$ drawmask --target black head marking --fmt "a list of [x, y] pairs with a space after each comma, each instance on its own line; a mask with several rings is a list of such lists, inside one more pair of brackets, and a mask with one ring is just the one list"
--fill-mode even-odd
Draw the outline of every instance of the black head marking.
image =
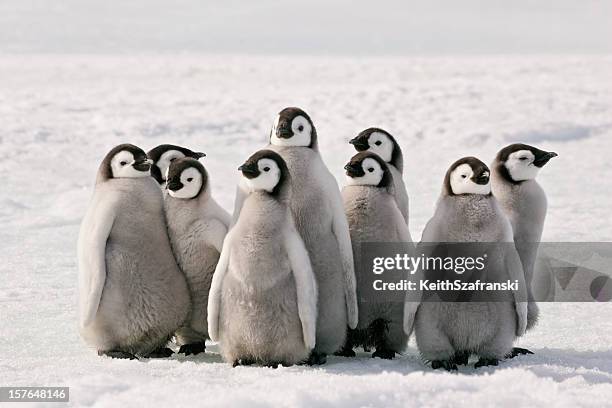
[[530, 151], [534, 156], [533, 165], [539, 168], [543, 167], [550, 159], [557, 156], [557, 153], [544, 151], [529, 145], [521, 143], [515, 143], [517, 144], [512, 144], [505, 147], [499, 151], [496, 157], [496, 169], [503, 178], [507, 181], [514, 184], [519, 184], [523, 181], [517, 181], [513, 180], [505, 164], [511, 154], [517, 151], [524, 150]]
[[[318, 146], [316, 129], [313, 122], [308, 114], [300, 108], [294, 107], [286, 107], [278, 115], [278, 122], [275, 131], [278, 138], [288, 139], [294, 136], [294, 133], [292, 129], [292, 121], [298, 116], [303, 116], [310, 123], [311, 127], [310, 143], [309, 147], [316, 150]], [[273, 136], [271, 132], [270, 137]]]
[[478, 184], [486, 185], [489, 181], [490, 170], [486, 164], [477, 158], [471, 156], [469, 157], [465, 157], [458, 160], [452, 164], [446, 173], [444, 180], [444, 186], [443, 188], [445, 193], [450, 196], [454, 196], [451, 185], [451, 173], [458, 167], [463, 164], [468, 164], [471, 168], [473, 172], [472, 181]]
[[381, 157], [374, 153], [369, 151], [364, 151], [358, 153], [351, 158], [349, 162], [345, 165], [346, 175], [350, 177], [362, 177], [366, 174], [363, 168], [363, 161], [368, 158], [375, 160], [380, 165], [383, 172], [383, 176], [377, 187], [392, 188], [393, 184], [393, 179], [386, 162]]
[[261, 174], [258, 166], [258, 162], [263, 159], [270, 159], [276, 163], [280, 170], [280, 177], [278, 182], [270, 194], [274, 196], [278, 196], [285, 190], [289, 177], [289, 171], [285, 161], [279, 154], [271, 150], [264, 149], [258, 151], [248, 158], [238, 169], [246, 178], [251, 179], [255, 178]]
[[151, 174], [156, 180], [159, 184], [163, 184], [163, 176], [157, 164], [161, 157], [164, 153], [171, 150], [175, 150], [180, 152], [186, 157], [198, 159], [207, 155], [202, 152], [194, 152], [191, 150], [180, 146], [169, 144], [163, 144], [154, 148], [147, 152], [147, 156], [152, 160], [153, 160], [154, 164], [151, 168]]
[[364, 151], [370, 148], [369, 138], [371, 134], [376, 132], [384, 134], [392, 141], [393, 145], [392, 155], [390, 163], [401, 173], [403, 172], [403, 154], [401, 149], [395, 138], [388, 132], [380, 128], [371, 127], [361, 132], [354, 138], [349, 141], [355, 148], [358, 152]]
[[147, 156], [142, 149], [132, 144], [120, 144], [109, 151], [103, 160], [99, 168], [98, 177], [97, 181], [99, 182], [108, 180], [113, 178], [113, 174], [111, 164], [112, 159], [121, 151], [128, 151], [133, 155], [135, 162], [133, 167], [140, 171], [144, 171], [148, 170], [150, 166], [146, 162]]
[[179, 191], [184, 185], [181, 180], [181, 174], [189, 168], [195, 168], [202, 176], [202, 184], [199, 191], [193, 198], [197, 198], [206, 188], [208, 184], [208, 174], [205, 168], [197, 159], [190, 157], [187, 157], [175, 160], [170, 164], [167, 181], [166, 188], [173, 191]]

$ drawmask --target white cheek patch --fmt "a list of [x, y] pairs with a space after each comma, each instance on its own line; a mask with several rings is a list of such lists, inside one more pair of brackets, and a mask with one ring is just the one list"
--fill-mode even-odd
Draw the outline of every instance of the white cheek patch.
[[[393, 142], [384, 134], [380, 132], [372, 132], [368, 138], [368, 142], [369, 146], [368, 150], [380, 156], [384, 161], [388, 163], [391, 161], [394, 147]], [[379, 142], [379, 145], [375, 144]]]
[[295, 117], [292, 122], [291, 127], [294, 135], [290, 139], [280, 138], [276, 135], [276, 128], [277, 130], [280, 115], [276, 120], [272, 130], [271, 143], [272, 145], [283, 146], [292, 146], [301, 147], [310, 146], [311, 142], [311, 137], [312, 127], [309, 121], [305, 117], [300, 115]]
[[116, 154], [111, 161], [111, 166], [113, 178], [135, 178], [146, 177], [150, 176], [150, 171], [139, 171], [135, 169], [132, 165], [134, 162], [134, 158], [133, 154], [128, 151], [123, 150]]
[[197, 169], [190, 167], [181, 172], [180, 180], [183, 185], [181, 189], [176, 191], [168, 190], [168, 192], [171, 196], [176, 198], [187, 199], [194, 198], [200, 191], [203, 182], [201, 173]]
[[384, 172], [379, 164], [376, 160], [370, 158], [366, 158], [361, 164], [362, 168], [365, 172], [364, 176], [358, 177], [354, 177], [347, 176], [347, 185], [366, 185], [377, 186], [381, 181], [383, 177]]
[[185, 155], [179, 151], [175, 150], [168, 150], [161, 155], [156, 165], [160, 169], [163, 180], [167, 180], [167, 174], [170, 165], [172, 161], [177, 159], [181, 159], [185, 157]]
[[251, 179], [244, 177], [246, 184], [250, 192], [259, 191], [263, 191], [272, 192], [278, 183], [280, 179], [281, 172], [277, 164], [273, 160], [264, 158], [258, 161], [258, 167], [260, 174], [256, 177]]
[[540, 169], [532, 163], [535, 159], [534, 154], [528, 150], [520, 150], [510, 154], [506, 160], [505, 165], [511, 177], [514, 181], [522, 181], [535, 179]]
[[473, 175], [473, 171], [470, 165], [465, 162], [453, 170], [450, 177], [451, 190], [455, 195], [468, 194], [476, 194], [485, 195], [489, 194], [491, 190], [490, 186], [490, 182], [485, 185], [478, 184], [470, 179]]

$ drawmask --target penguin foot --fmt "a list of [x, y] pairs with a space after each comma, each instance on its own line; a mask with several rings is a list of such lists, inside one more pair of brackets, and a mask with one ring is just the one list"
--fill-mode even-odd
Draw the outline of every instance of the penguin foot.
[[527, 349], [522, 348], [514, 347], [510, 353], [505, 356], [505, 358], [509, 358], [508, 359], [516, 357], [520, 355], [523, 355], [534, 354], [533, 352]]
[[352, 348], [345, 346], [343, 348], [339, 350], [334, 353], [335, 356], [348, 357], [355, 357], [356, 355], [355, 351]]
[[371, 347], [367, 346], [363, 346], [364, 353], [365, 352], [371, 352]]
[[160, 347], [152, 352], [145, 357], [150, 358], [167, 358], [173, 355], [174, 353], [170, 348], [164, 347]]
[[198, 343], [193, 343], [187, 344], [180, 346], [180, 350], [179, 348], [178, 354], [185, 354], [185, 356], [194, 355], [196, 355], [200, 353], [204, 353], [206, 348], [205, 346], [205, 342], [196, 342]]
[[326, 363], [326, 359], [327, 355], [323, 353], [312, 351], [307, 361], [307, 364], [312, 366], [313, 365], [321, 365]]
[[454, 363], [458, 365], [467, 365], [469, 360], [470, 354], [470, 353], [465, 351], [461, 351], [456, 353], [453, 359]]
[[238, 359], [233, 362], [232, 367], [235, 367], [240, 365], [245, 366], [249, 366], [255, 364], [255, 360], [249, 359]]
[[481, 358], [475, 363], [474, 368], [478, 368], [486, 366], [498, 366], [499, 360], [494, 358]]
[[116, 359], [125, 359], [134, 360], [138, 358], [134, 355], [130, 353], [118, 350], [112, 350], [108, 351], [98, 351], [98, 356], [105, 356]]
[[375, 352], [373, 353], [372, 354], [372, 358], [376, 358], [377, 357], [383, 359], [388, 359], [390, 360], [394, 358], [396, 353], [393, 351], [388, 349], [382, 348], [383, 349], [377, 348]]
[[442, 368], [448, 371], [457, 371], [458, 369], [457, 365], [452, 361], [450, 360], [433, 360], [432, 362], [431, 360], [431, 365], [432, 369], [438, 369]]

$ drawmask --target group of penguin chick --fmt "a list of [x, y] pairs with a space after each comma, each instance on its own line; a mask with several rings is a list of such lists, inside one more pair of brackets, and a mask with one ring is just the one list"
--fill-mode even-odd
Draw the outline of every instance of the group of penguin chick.
[[[479, 358], [475, 366], [496, 365], [501, 359], [530, 351], [511, 347], [515, 339], [536, 323], [538, 311], [534, 301], [462, 303], [426, 302], [364, 302], [358, 295], [367, 281], [360, 268], [359, 244], [365, 242], [405, 243], [414, 248], [408, 228], [408, 196], [402, 179], [403, 163], [402, 150], [392, 135], [382, 129], [368, 128], [350, 142], [358, 152], [345, 167], [348, 183], [341, 191], [319, 155], [316, 129], [309, 115], [297, 107], [281, 110], [271, 130], [269, 145], [251, 156], [239, 168], [243, 176], [238, 187], [233, 218], [212, 198], [209, 175], [198, 159], [206, 155], [173, 145], [161, 145], [147, 153], [130, 143], [117, 146], [108, 153], [99, 167], [93, 198], [81, 226], [78, 245], [81, 336], [99, 354], [116, 358], [167, 357], [174, 352], [166, 346], [173, 337], [183, 355], [204, 353], [206, 339], [217, 341], [223, 359], [233, 365], [324, 364], [328, 354], [354, 356], [354, 347], [376, 348], [371, 356], [390, 359], [405, 349], [409, 336], [414, 331], [420, 354], [434, 368], [455, 369], [473, 354]], [[546, 212], [546, 196], [534, 179], [539, 169], [557, 154], [516, 143], [500, 150], [491, 169], [474, 157], [461, 158], [448, 168], [434, 215], [424, 230], [422, 242], [515, 242], [517, 250], [507, 256], [521, 258], [509, 274], [526, 283], [529, 291], [535, 259], [534, 245], [520, 246], [522, 242], [539, 242]]]

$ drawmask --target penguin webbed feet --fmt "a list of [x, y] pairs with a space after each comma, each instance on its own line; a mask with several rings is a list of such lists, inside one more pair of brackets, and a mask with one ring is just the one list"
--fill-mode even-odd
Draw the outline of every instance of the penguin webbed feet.
[[520, 355], [525, 355], [534, 354], [533, 352], [525, 348], [513, 347], [513, 348], [510, 353], [509, 353], [504, 357], [508, 359], [514, 358]]
[[172, 349], [165, 347], [160, 347], [147, 355], [146, 358], [166, 358], [171, 357], [174, 353]]
[[452, 359], [450, 360], [433, 360], [431, 361], [431, 365], [432, 369], [444, 369], [447, 371], [457, 371], [458, 369], [457, 365], [456, 365]]
[[394, 358], [396, 353], [396, 352], [387, 348], [383, 347], [382, 348], [378, 347], [377, 347], [376, 351], [371, 354], [372, 358], [378, 358], [390, 360]]
[[243, 358], [239, 359], [233, 360], [232, 367], [243, 366], [249, 366], [255, 364], [255, 360], [254, 359]]
[[499, 362], [499, 360], [495, 358], [482, 358], [482, 357], [475, 363], [474, 368], [478, 368], [488, 366], [498, 366]]
[[133, 354], [123, 351], [119, 350], [115, 350], [103, 351], [100, 350], [97, 352], [98, 356], [106, 356], [110, 358], [116, 359], [120, 359], [137, 360], [137, 357]]
[[350, 346], [345, 345], [339, 350], [334, 353], [335, 356], [345, 357], [349, 358], [352, 357], [356, 357], [356, 354], [352, 347]]
[[457, 365], [468, 365], [469, 358], [471, 354], [470, 352], [464, 351], [460, 351], [456, 352], [453, 358], [453, 362]]
[[200, 342], [192, 343], [181, 345], [179, 349], [178, 354], [185, 354], [185, 356], [194, 355], [201, 354], [199, 353], [204, 353], [206, 348], [205, 346], [205, 342]]
[[319, 352], [312, 350], [314, 351], [311, 351], [310, 355], [306, 361], [306, 364], [311, 366], [314, 365], [322, 365], [326, 363], [327, 355], [324, 353]]

